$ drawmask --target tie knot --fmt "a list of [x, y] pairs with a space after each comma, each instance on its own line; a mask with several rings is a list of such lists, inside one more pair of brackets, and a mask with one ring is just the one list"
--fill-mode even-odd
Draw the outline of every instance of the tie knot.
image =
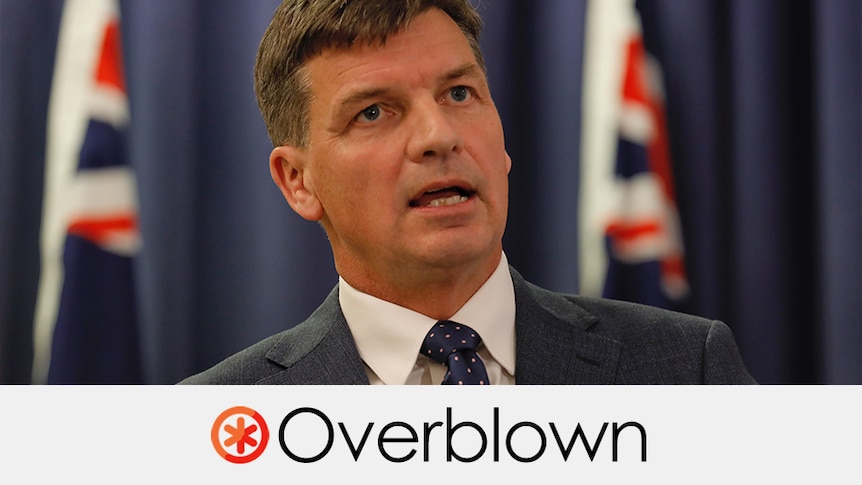
[[450, 354], [467, 350], [475, 352], [481, 342], [481, 338], [472, 328], [454, 321], [443, 320], [436, 323], [428, 333], [422, 344], [421, 350], [422, 354], [442, 364], [447, 364]]
[[477, 332], [465, 325], [447, 320], [443, 320], [436, 323], [426, 336], [421, 347], [421, 353], [438, 362], [445, 365], [448, 369], [442, 384], [470, 384], [485, 385], [490, 383], [484, 364], [476, 351], [481, 341]]

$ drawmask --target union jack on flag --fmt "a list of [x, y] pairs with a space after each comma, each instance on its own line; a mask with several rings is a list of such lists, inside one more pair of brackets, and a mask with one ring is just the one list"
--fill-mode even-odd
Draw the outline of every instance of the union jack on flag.
[[82, 384], [142, 383], [142, 376], [133, 276], [133, 259], [141, 247], [138, 219], [136, 179], [126, 160], [125, 131], [129, 122], [129, 109], [123, 68], [118, 4], [116, 0], [69, 0], [65, 3], [58, 43], [49, 113], [46, 155], [46, 174], [41, 242], [42, 268], [34, 329], [34, 382]]
[[684, 252], [674, 189], [660, 69], [644, 48], [639, 19], [633, 0], [602, 0], [589, 2], [584, 89], [584, 135], [582, 139], [581, 236], [581, 288], [584, 293], [666, 307], [684, 298], [689, 290], [684, 268]]

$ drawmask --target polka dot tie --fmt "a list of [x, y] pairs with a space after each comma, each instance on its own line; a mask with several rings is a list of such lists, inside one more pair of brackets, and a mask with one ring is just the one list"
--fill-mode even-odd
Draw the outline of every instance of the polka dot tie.
[[436, 323], [429, 332], [423, 342], [421, 349], [422, 354], [446, 366], [448, 370], [442, 383], [444, 385], [486, 385], [490, 383], [483, 363], [476, 352], [482, 338], [468, 326], [447, 320], [443, 320]]

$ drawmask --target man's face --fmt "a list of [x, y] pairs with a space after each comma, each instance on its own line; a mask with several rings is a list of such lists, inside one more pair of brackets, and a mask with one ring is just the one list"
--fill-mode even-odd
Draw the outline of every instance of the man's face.
[[[445, 13], [434, 8], [415, 18], [405, 30], [388, 38], [384, 45], [357, 45], [348, 50], [328, 50], [305, 64], [311, 81], [310, 142], [307, 149], [289, 151], [295, 159], [292, 169], [282, 162], [282, 168], [301, 175], [301, 201], [290, 205], [305, 218], [321, 221], [329, 237], [339, 271], [351, 283], [351, 273], [366, 278], [393, 281], [410, 277], [412, 273], [435, 268], [453, 268], [498, 258], [507, 215], [508, 177], [511, 162], [505, 150], [501, 123], [484, 76], [463, 33]], [[278, 148], [272, 154], [277, 161]]]

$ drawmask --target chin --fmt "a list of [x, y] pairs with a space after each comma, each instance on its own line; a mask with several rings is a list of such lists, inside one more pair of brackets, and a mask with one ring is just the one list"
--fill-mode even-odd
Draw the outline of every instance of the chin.
[[426, 251], [423, 259], [430, 264], [442, 268], [450, 268], [452, 269], [472, 265], [487, 258], [494, 256], [495, 254], [493, 245], [475, 245], [475, 239], [472, 244], [453, 244], [439, 245]]

